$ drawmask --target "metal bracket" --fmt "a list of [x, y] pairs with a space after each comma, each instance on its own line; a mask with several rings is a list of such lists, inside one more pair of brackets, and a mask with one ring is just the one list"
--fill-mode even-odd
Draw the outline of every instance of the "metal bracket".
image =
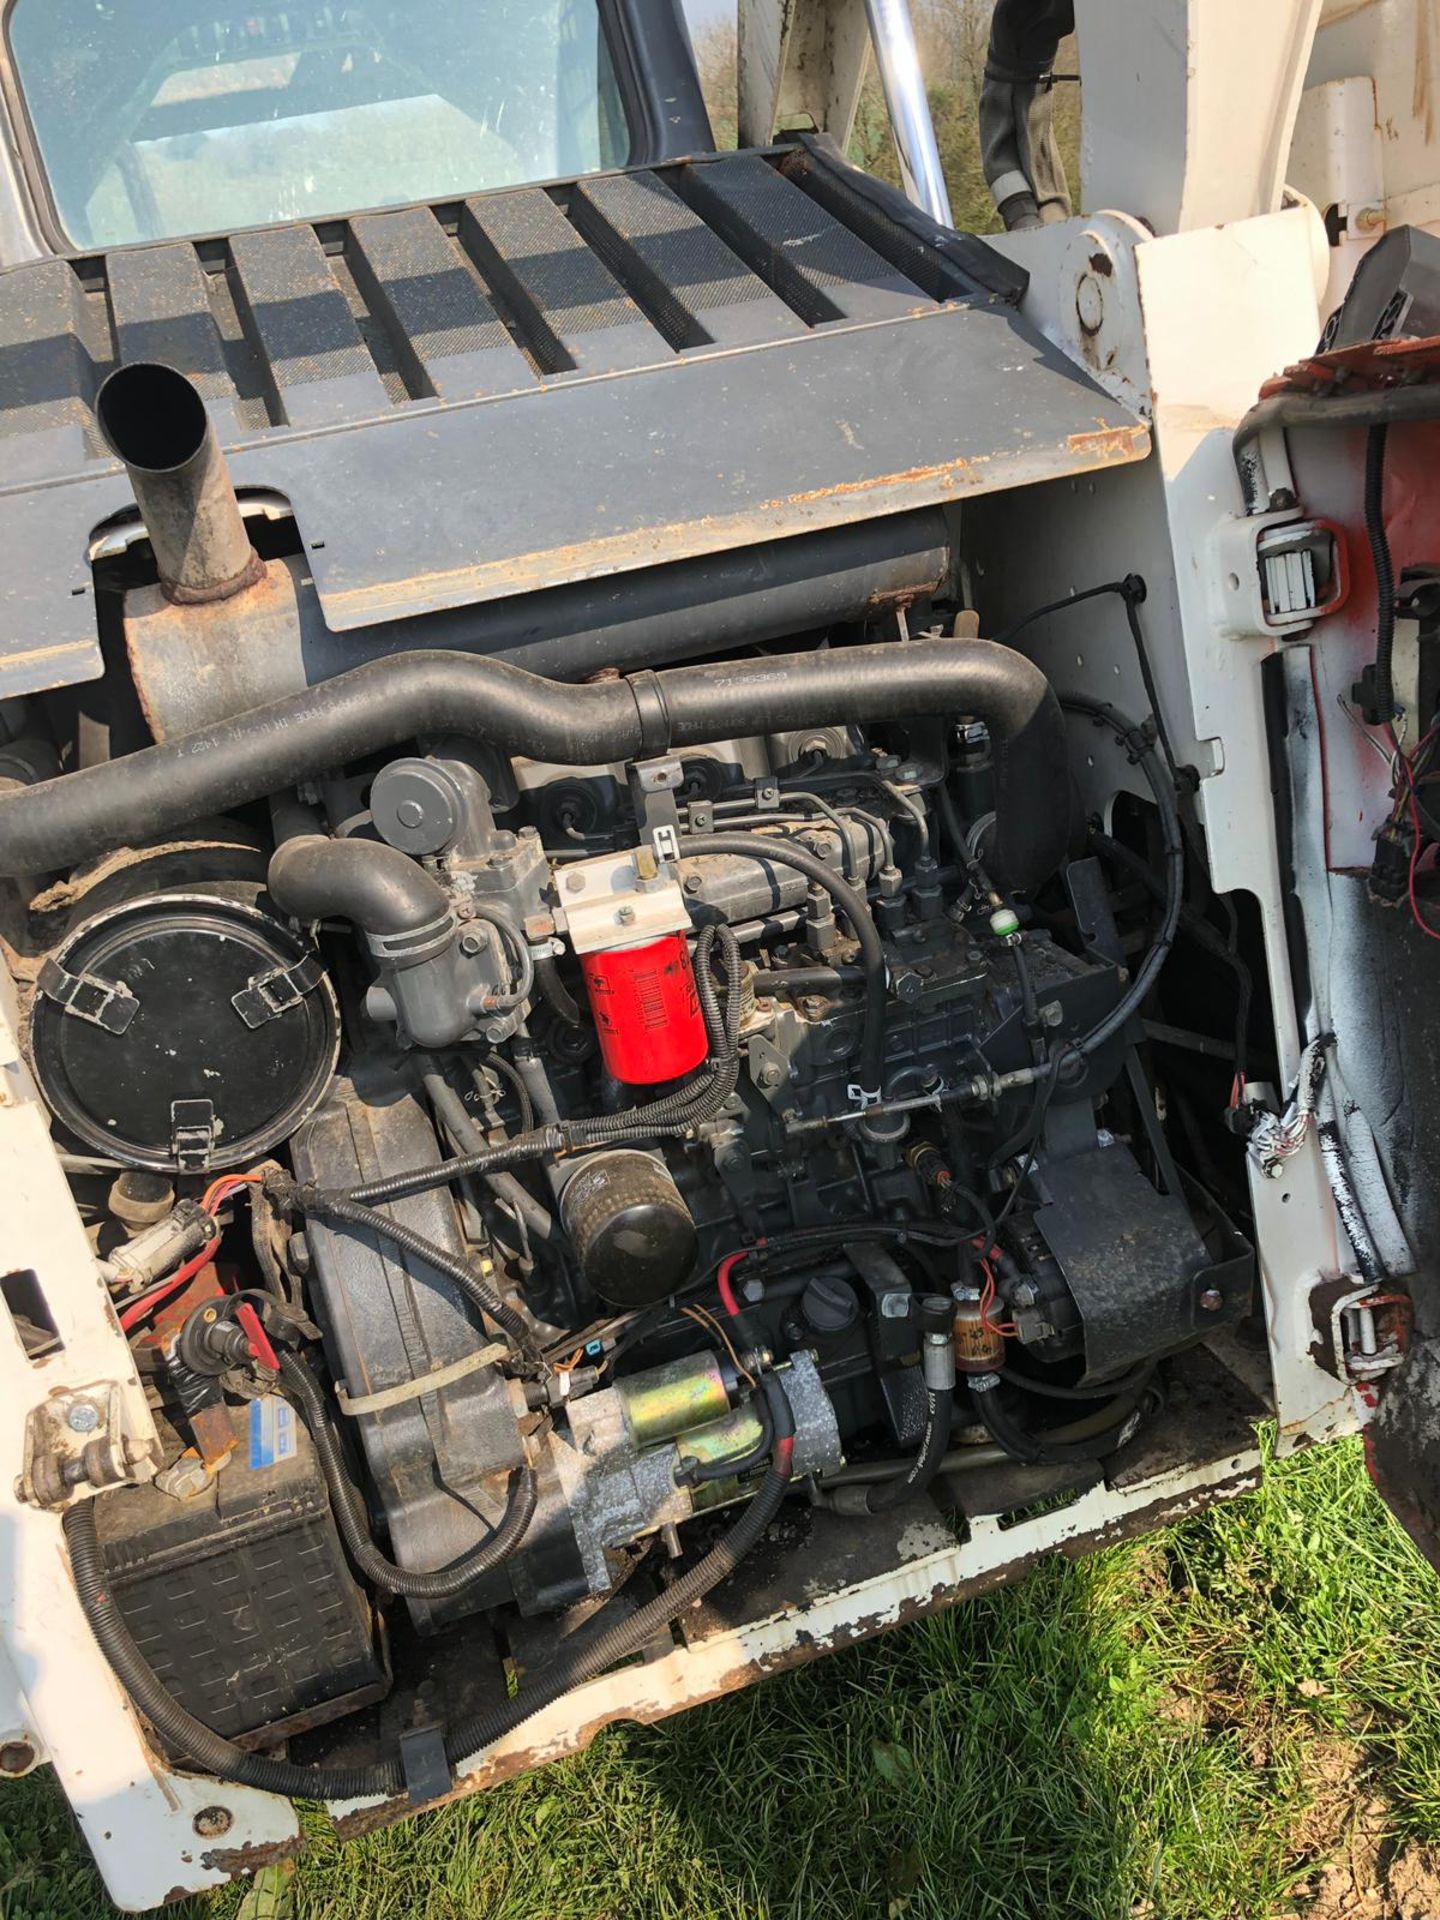
[[99, 1027], [117, 1036], [125, 1033], [139, 1011], [140, 1003], [129, 987], [120, 982], [108, 982], [96, 976], [71, 974], [52, 957], [46, 957], [37, 979], [37, 990], [61, 1007], [65, 1013]]
[[446, 1755], [443, 1729], [436, 1724], [407, 1730], [400, 1735], [399, 1744], [401, 1763], [407, 1794], [412, 1808], [425, 1805], [441, 1798], [449, 1792], [453, 1783]]
[[214, 1144], [215, 1118], [213, 1103], [207, 1099], [188, 1099], [171, 1102], [171, 1149], [177, 1169], [182, 1172], [204, 1172], [208, 1169]]
[[248, 1028], [255, 1029], [297, 1006], [324, 976], [318, 955], [310, 951], [292, 966], [253, 976], [244, 988], [232, 996], [232, 1005]]
[[678, 847], [681, 825], [676, 795], [683, 781], [683, 770], [678, 756], [669, 756], [634, 762], [629, 775], [630, 794], [642, 840], [650, 842], [659, 858], [672, 858], [676, 855], [664, 853], [659, 843], [661, 835], [673, 835], [674, 844]]

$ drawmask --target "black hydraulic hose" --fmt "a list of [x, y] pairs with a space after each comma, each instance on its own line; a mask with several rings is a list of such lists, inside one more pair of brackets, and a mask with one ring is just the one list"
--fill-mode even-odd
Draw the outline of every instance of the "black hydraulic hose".
[[1050, 875], [1065, 855], [1069, 808], [1063, 720], [1049, 682], [1026, 657], [986, 640], [927, 639], [715, 662], [576, 686], [541, 678], [492, 658], [422, 649], [386, 657], [216, 725], [118, 759], [0, 795], [0, 874], [52, 871], [303, 783], [320, 773], [427, 734], [455, 734], [550, 763], [588, 767], [677, 750], [716, 739], [837, 722], [867, 724], [927, 714], [974, 713], [987, 722], [994, 744], [997, 797], [997, 861], [1007, 885], [1030, 888]]
[[[297, 1190], [296, 1198], [304, 1212], [327, 1223], [354, 1226], [391, 1242], [450, 1279], [464, 1296], [502, 1329], [512, 1345], [524, 1354], [539, 1354], [536, 1331], [464, 1259], [389, 1216], [342, 1193], [306, 1188]], [[466, 1163], [455, 1161], [442, 1163], [439, 1172], [443, 1179], [458, 1177], [455, 1170]]]
[[[601, 1145], [640, 1143], [662, 1136], [680, 1136], [721, 1110], [738, 1083], [742, 958], [733, 932], [724, 924], [705, 927], [697, 944], [697, 991], [713, 1051], [712, 1063], [677, 1091], [623, 1112], [548, 1124], [518, 1137], [461, 1158], [409, 1169], [338, 1191], [282, 1184], [275, 1197], [323, 1219], [340, 1204], [360, 1205], [368, 1225], [405, 1245], [386, 1216], [369, 1214], [372, 1204], [393, 1201], [473, 1176], [484, 1177], [544, 1159]], [[726, 970], [726, 1005], [722, 1013], [709, 971], [709, 955], [719, 946]], [[422, 1241], [420, 1245], [448, 1260], [454, 1258]]]
[[870, 1487], [865, 1500], [866, 1509], [873, 1514], [893, 1511], [921, 1494], [935, 1479], [948, 1448], [952, 1427], [954, 1389], [933, 1388], [927, 1391], [926, 1422], [920, 1450], [905, 1472], [893, 1478]]
[[[306, 1768], [244, 1751], [197, 1720], [171, 1695], [140, 1652], [109, 1592], [91, 1500], [67, 1509], [63, 1523], [77, 1595], [101, 1650], [135, 1705], [170, 1748], [185, 1755], [207, 1774], [289, 1797], [343, 1800], [399, 1794], [405, 1787], [404, 1769], [398, 1757], [356, 1768]], [[776, 1435], [773, 1464], [762, 1485], [731, 1530], [699, 1563], [657, 1598], [575, 1653], [553, 1663], [541, 1681], [498, 1709], [468, 1719], [446, 1733], [445, 1754], [452, 1767], [496, 1741], [573, 1688], [644, 1648], [650, 1640], [731, 1574], [762, 1537], [785, 1497], [791, 1478], [795, 1424], [783, 1392], [772, 1374], [762, 1381]]]
[[1010, 1385], [1041, 1397], [1068, 1402], [1092, 1402], [1108, 1399], [1115, 1399], [1141, 1391], [1155, 1373], [1155, 1363], [1149, 1362], [1118, 1379], [1087, 1388], [1066, 1386], [1003, 1367], [998, 1370], [998, 1377]]
[[1058, 1442], [1024, 1431], [1001, 1403], [1002, 1390], [998, 1385], [987, 1390], [973, 1391], [972, 1398], [981, 1420], [992, 1440], [1012, 1457], [1028, 1464], [1066, 1465], [1092, 1463], [1114, 1452], [1125, 1438], [1139, 1401], [1138, 1392], [1119, 1396], [1113, 1404], [1113, 1417], [1092, 1440]]
[[[486, 1142], [457, 1093], [437, 1066], [422, 1073], [422, 1083], [427, 1097], [460, 1151], [471, 1156], [486, 1151]], [[482, 1177], [496, 1199], [520, 1220], [529, 1239], [547, 1244], [554, 1242], [556, 1235], [555, 1221], [549, 1211], [510, 1171], [496, 1171]]]
[[1173, 945], [1184, 901], [1184, 844], [1175, 786], [1159, 755], [1154, 734], [1119, 715], [1109, 704], [1076, 695], [1065, 695], [1063, 703], [1066, 710], [1080, 713], [1111, 729], [1124, 744], [1133, 762], [1141, 766], [1154, 795], [1160, 819], [1164, 860], [1165, 899], [1160, 928], [1144, 960], [1114, 1008], [1093, 1029], [1065, 1049], [1067, 1057], [1089, 1058], [1120, 1032], [1145, 1001]]
[[1393, 654], [1396, 621], [1394, 567], [1384, 516], [1384, 485], [1388, 428], [1382, 423], [1368, 430], [1363, 501], [1365, 527], [1376, 578], [1376, 644], [1372, 672], [1371, 709], [1382, 725], [1389, 723], [1394, 715]]
[[483, 1073], [492, 1071], [509, 1086], [515, 1098], [520, 1118], [521, 1133], [529, 1133], [535, 1129], [537, 1117], [530, 1090], [524, 1078], [514, 1065], [501, 1054], [492, 1052], [474, 1069], [473, 1077], [477, 1092], [488, 1106], [493, 1098], [483, 1083]]
[[441, 883], [411, 856], [383, 842], [305, 834], [281, 842], [269, 860], [267, 888], [277, 907], [301, 922], [314, 922], [338, 915], [369, 934], [387, 937], [445, 925], [451, 918], [451, 903]]
[[866, 985], [866, 1001], [860, 1053], [859, 1080], [863, 1093], [879, 1097], [882, 1092], [884, 1047], [888, 991], [883, 943], [864, 895], [817, 856], [791, 842], [760, 834], [683, 835], [680, 842], [681, 859], [719, 854], [792, 867], [827, 892], [848, 921], [859, 948]]
[[538, 1507], [538, 1479], [531, 1466], [518, 1467], [509, 1477], [505, 1511], [489, 1537], [451, 1566], [431, 1571], [403, 1569], [386, 1559], [374, 1545], [349, 1478], [341, 1444], [332, 1422], [321, 1390], [303, 1361], [291, 1353], [281, 1354], [280, 1378], [283, 1389], [303, 1416], [319, 1457], [334, 1515], [353, 1565], [382, 1591], [413, 1598], [440, 1599], [454, 1596], [510, 1559], [521, 1544]]
[[[1198, 910], [1183, 906], [1179, 926], [1232, 972], [1236, 980], [1237, 998], [1235, 1029], [1236, 1069], [1244, 1079], [1250, 1014], [1254, 990], [1253, 973], [1231, 940], [1226, 940]], [[1091, 842], [1098, 852], [1138, 880], [1156, 898], [1163, 902], [1166, 897], [1166, 882], [1155, 874], [1143, 858], [1122, 843], [1097, 830], [1092, 830]], [[1223, 896], [1216, 895], [1216, 899], [1226, 905]]]

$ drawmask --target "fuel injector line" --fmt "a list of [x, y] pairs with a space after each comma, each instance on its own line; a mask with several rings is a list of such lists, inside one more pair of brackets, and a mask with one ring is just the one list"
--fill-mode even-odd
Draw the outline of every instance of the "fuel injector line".
[[863, 1096], [879, 1098], [883, 1091], [884, 1027], [888, 994], [887, 972], [883, 945], [864, 894], [845, 880], [816, 855], [793, 843], [754, 833], [685, 835], [680, 840], [680, 860], [707, 855], [728, 855], [793, 868], [824, 889], [846, 917], [859, 947], [866, 988], [865, 1009], [858, 1073]]

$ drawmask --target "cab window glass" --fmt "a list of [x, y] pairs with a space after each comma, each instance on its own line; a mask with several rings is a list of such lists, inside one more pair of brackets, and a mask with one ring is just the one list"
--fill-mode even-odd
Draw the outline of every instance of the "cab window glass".
[[77, 248], [97, 248], [429, 200], [625, 164], [629, 140], [596, 0], [408, 0], [408, 4], [305, 3], [259, 10], [222, 7], [214, 0], [14, 0], [7, 21], [12, 58], [61, 225]]

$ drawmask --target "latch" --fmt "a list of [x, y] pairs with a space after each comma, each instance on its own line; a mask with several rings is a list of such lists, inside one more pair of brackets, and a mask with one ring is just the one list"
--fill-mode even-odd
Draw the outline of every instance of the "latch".
[[37, 979], [38, 991], [62, 1007], [66, 1014], [95, 1025], [117, 1036], [125, 1033], [138, 1012], [140, 1003], [130, 988], [121, 982], [108, 982], [96, 976], [72, 974], [52, 957], [46, 957]]
[[1233, 517], [1220, 523], [1214, 534], [1212, 548], [1212, 596], [1217, 630], [1226, 637], [1245, 639], [1261, 635], [1298, 638], [1319, 619], [1339, 610], [1351, 588], [1343, 532], [1329, 521], [1300, 515], [1293, 505], [1266, 513]]
[[1263, 607], [1268, 627], [1277, 628], [1299, 621], [1309, 622], [1336, 609], [1346, 596], [1345, 547], [1331, 523], [1317, 520], [1304, 520], [1264, 528], [1256, 540], [1256, 554], [1260, 570]]
[[215, 1137], [215, 1113], [213, 1103], [208, 1099], [185, 1099], [171, 1102], [171, 1150], [177, 1171], [199, 1173], [208, 1170]]
[[241, 990], [232, 996], [232, 1004], [248, 1028], [255, 1029], [295, 1007], [323, 978], [323, 969], [317, 955], [310, 951], [292, 966], [253, 976]]

